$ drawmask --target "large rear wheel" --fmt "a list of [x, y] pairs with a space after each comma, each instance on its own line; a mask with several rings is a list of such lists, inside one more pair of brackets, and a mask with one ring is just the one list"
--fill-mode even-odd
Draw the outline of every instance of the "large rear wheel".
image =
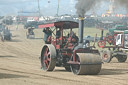
[[98, 54], [86, 53], [77, 53], [75, 57], [75, 59], [73, 59], [73, 56], [71, 60], [75, 63], [71, 64], [71, 69], [74, 74], [81, 75], [85, 74], [88, 75], [95, 75], [99, 73], [101, 69], [102, 63], [100, 56]]
[[43, 70], [48, 71], [53, 71], [55, 67], [56, 63], [56, 50], [54, 46], [52, 45], [46, 45], [48, 44], [44, 45], [44, 46], [41, 53], [41, 65]]

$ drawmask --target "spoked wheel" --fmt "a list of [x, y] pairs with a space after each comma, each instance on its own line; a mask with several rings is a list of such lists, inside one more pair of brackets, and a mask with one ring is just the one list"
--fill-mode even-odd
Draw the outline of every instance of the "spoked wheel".
[[97, 43], [98, 47], [103, 48], [104, 48], [106, 44], [104, 40], [102, 40]]
[[110, 62], [112, 58], [112, 54], [111, 51], [108, 50], [106, 51], [101, 52], [102, 61], [108, 63]]
[[118, 63], [119, 62], [125, 62], [127, 59], [127, 55], [119, 55], [121, 56], [117, 56]]
[[98, 54], [86, 53], [77, 53], [75, 57], [75, 62], [73, 58], [73, 56], [71, 60], [76, 63], [72, 64], [71, 65], [71, 69], [74, 74], [81, 75], [85, 74], [88, 75], [94, 75], [99, 73], [101, 69], [102, 63], [102, 61], [99, 55]]
[[46, 45], [48, 44], [44, 45], [44, 46], [41, 53], [41, 65], [43, 70], [48, 71], [53, 71], [55, 67], [56, 63], [56, 51], [54, 46], [52, 45]]

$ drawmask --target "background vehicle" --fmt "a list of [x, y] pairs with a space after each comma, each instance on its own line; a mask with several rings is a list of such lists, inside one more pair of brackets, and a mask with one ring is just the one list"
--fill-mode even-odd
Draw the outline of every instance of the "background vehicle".
[[11, 34], [9, 29], [7, 28], [5, 28], [1, 31], [0, 36], [1, 34], [1, 39], [2, 41], [7, 40], [11, 40], [11, 38], [12, 34]]
[[26, 34], [27, 39], [34, 39], [35, 37], [34, 31], [33, 33], [34, 28], [30, 27], [32, 28], [28, 28], [28, 32]]
[[103, 49], [101, 52], [101, 56], [104, 62], [105, 62], [109, 63], [113, 57], [116, 57], [119, 62], [125, 62], [127, 59], [127, 55], [126, 51], [128, 47], [128, 31], [121, 31], [117, 30], [119, 31], [114, 31], [113, 34], [109, 34], [111, 35], [107, 34], [106, 38], [105, 36], [104, 39], [99, 41], [98, 44], [99, 47], [102, 48], [108, 48], [108, 50]]

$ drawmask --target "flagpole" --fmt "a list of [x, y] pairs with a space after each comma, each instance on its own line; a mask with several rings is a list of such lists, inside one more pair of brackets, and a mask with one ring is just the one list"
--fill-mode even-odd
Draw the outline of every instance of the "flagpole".
[[57, 17], [59, 13], [59, 8], [60, 0], [58, 0], [58, 4], [57, 13]]

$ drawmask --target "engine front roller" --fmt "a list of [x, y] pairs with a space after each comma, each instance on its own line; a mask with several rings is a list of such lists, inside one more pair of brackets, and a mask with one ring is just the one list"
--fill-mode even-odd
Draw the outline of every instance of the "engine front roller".
[[84, 75], [82, 74], [87, 75], [95, 75], [99, 73], [101, 69], [102, 65], [102, 60], [98, 53], [76, 53], [75, 60], [72, 56], [72, 61], [76, 63], [72, 64], [71, 65], [71, 69], [74, 74], [79, 75]]

